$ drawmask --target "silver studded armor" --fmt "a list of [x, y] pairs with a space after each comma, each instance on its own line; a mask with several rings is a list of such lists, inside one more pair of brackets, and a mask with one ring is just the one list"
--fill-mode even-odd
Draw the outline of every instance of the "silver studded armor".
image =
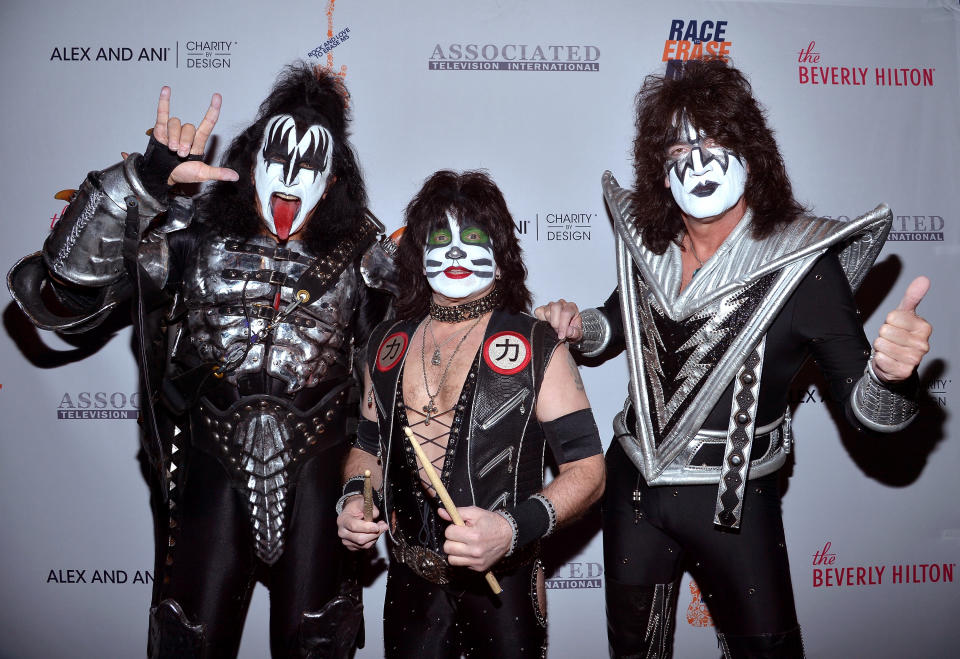
[[[340, 275], [338, 281], [319, 298], [303, 304], [297, 300], [295, 285], [312, 260], [302, 243], [292, 241], [286, 249], [277, 248], [274, 239], [263, 236], [242, 243], [233, 239], [217, 238], [202, 242], [193, 266], [186, 274], [184, 284], [184, 302], [188, 310], [186, 320], [191, 342], [203, 361], [220, 362], [227, 381], [235, 385], [241, 377], [263, 372], [283, 382], [286, 394], [293, 394], [326, 378], [338, 367], [342, 374], [350, 367], [350, 346], [345, 337], [358, 302], [359, 278], [355, 269], [349, 266]], [[288, 313], [283, 313], [292, 305], [297, 305]]]
[[361, 278], [346, 249], [318, 259], [331, 275], [322, 296], [304, 301], [298, 284], [305, 272], [319, 262], [302, 243], [292, 241], [282, 248], [272, 238], [260, 236], [244, 241], [220, 237], [202, 239], [183, 281], [184, 326], [188, 345], [203, 364], [216, 366], [216, 375], [222, 376], [220, 386], [203, 397], [193, 416], [201, 431], [194, 433], [194, 445], [218, 458], [230, 475], [235, 487], [244, 492], [257, 555], [270, 565], [283, 553], [289, 499], [300, 465], [329, 447], [331, 441], [342, 441], [350, 382], [351, 358], [350, 325], [360, 300]]

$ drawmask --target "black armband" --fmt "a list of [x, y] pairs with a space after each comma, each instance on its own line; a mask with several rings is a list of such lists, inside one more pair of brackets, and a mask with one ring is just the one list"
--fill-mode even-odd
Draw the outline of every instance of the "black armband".
[[356, 439], [353, 446], [374, 456], [378, 456], [380, 451], [380, 443], [379, 426], [377, 422], [361, 418], [358, 424]]
[[557, 463], [562, 464], [589, 457], [602, 453], [602, 442], [590, 407], [560, 417], [551, 421], [541, 423], [547, 442]]

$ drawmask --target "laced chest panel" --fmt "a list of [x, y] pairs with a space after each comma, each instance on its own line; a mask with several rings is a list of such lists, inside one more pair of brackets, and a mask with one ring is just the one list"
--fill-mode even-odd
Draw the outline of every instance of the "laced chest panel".
[[258, 236], [245, 242], [215, 237], [201, 241], [196, 258], [184, 276], [184, 299], [188, 310], [186, 323], [192, 343], [202, 360], [227, 363], [226, 378], [233, 383], [241, 376], [262, 371], [286, 383], [287, 392], [292, 393], [311, 386], [324, 379], [335, 365], [349, 368], [348, 328], [359, 300], [359, 282], [355, 269], [349, 264], [324, 294], [285, 313], [296, 301], [296, 283], [314, 259], [304, 244], [293, 241], [285, 248], [279, 248], [272, 238]]

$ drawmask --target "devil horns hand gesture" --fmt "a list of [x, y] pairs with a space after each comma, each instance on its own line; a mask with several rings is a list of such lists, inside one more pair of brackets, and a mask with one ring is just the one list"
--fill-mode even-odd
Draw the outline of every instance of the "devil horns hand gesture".
[[211, 166], [201, 161], [208, 138], [212, 133], [219, 116], [222, 99], [220, 94], [214, 93], [209, 106], [200, 124], [196, 127], [191, 123], [182, 124], [179, 118], [170, 116], [171, 88], [165, 85], [161, 90], [157, 108], [156, 122], [152, 130], [153, 139], [180, 158], [191, 158], [173, 168], [166, 181], [167, 185], [182, 183], [199, 183], [211, 180], [234, 181], [240, 180], [237, 172], [231, 169]]
[[891, 382], [901, 381], [909, 377], [929, 349], [928, 340], [932, 331], [931, 325], [916, 314], [916, 308], [931, 286], [928, 278], [921, 276], [911, 282], [897, 308], [887, 315], [884, 324], [880, 327], [877, 338], [874, 342], [873, 370], [879, 379]]

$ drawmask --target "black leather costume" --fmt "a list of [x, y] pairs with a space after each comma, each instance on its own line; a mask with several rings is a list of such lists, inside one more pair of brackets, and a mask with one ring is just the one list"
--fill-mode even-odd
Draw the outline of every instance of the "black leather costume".
[[[271, 236], [232, 237], [211, 229], [202, 216], [194, 217], [190, 203], [172, 203], [165, 224], [149, 231], [138, 247], [142, 295], [134, 301], [148, 307], [136, 327], [145, 348], [140, 356], [153, 404], [143, 410], [149, 437], [145, 444], [163, 494], [154, 497], [156, 533], [155, 578], [148, 653], [153, 657], [235, 657], [254, 584], [261, 579], [271, 590], [270, 646], [274, 657], [321, 657], [351, 655], [363, 620], [358, 586], [343, 577], [343, 550], [335, 531], [340, 466], [348, 448], [348, 426], [357, 402], [353, 365], [354, 336], [363, 340], [375, 320], [383, 315], [385, 298], [366, 286], [365, 258], [381, 246], [375, 241], [379, 227], [369, 217], [351, 236], [319, 253], [294, 239], [281, 246]], [[128, 277], [109, 285], [107, 294], [60, 285], [46, 274], [52, 257], [38, 253], [19, 262], [8, 277], [13, 296], [36, 324], [49, 329], [88, 330], [104, 318], [105, 298], [111, 307], [131, 293]], [[79, 193], [71, 216], [90, 217], [75, 233], [94, 223], [105, 195]], [[49, 285], [69, 312], [68, 327], [56, 327], [56, 316], [37, 293]], [[84, 185], [96, 188], [97, 176]]]
[[[445, 523], [437, 515], [437, 501], [424, 495], [413, 451], [401, 430], [407, 421], [402, 394], [402, 375], [411, 339], [420, 320], [381, 324], [371, 336], [368, 359], [380, 421], [380, 450], [384, 470], [383, 513], [389, 525], [391, 560], [385, 606], [385, 644], [388, 657], [539, 656], [546, 648], [546, 619], [538, 604], [536, 584], [541, 567], [536, 542], [497, 563], [492, 569], [505, 591], [494, 597], [479, 573], [447, 565], [442, 548]], [[452, 424], [441, 477], [456, 505], [498, 509], [516, 505], [542, 489], [546, 439], [534, 412], [543, 374], [558, 341], [550, 326], [529, 316], [493, 311], [480, 350], [465, 379]], [[488, 357], [496, 352], [508, 360], [495, 372]]]

